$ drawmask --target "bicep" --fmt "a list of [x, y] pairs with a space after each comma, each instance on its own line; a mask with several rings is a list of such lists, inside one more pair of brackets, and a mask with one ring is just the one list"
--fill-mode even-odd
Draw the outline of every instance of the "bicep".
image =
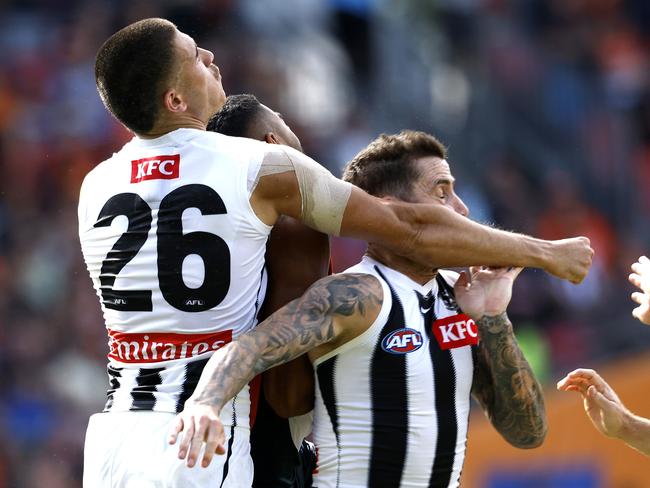
[[401, 254], [405, 254], [413, 246], [417, 238], [417, 227], [413, 224], [415, 217], [413, 206], [393, 201], [384, 200], [370, 195], [358, 188], [353, 187], [343, 218], [341, 226], [341, 235], [376, 243], [386, 245], [395, 251], [402, 251]]
[[267, 224], [273, 225], [279, 215], [286, 215], [302, 221], [308, 226], [326, 234], [339, 235], [343, 214], [347, 204], [352, 185], [334, 177], [329, 171], [307, 156], [288, 147], [277, 146], [268, 151], [261, 166], [259, 182], [251, 197], [251, 205], [258, 216]]

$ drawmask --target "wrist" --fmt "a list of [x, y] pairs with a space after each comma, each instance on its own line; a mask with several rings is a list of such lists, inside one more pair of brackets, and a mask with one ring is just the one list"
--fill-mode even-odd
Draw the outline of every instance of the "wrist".
[[480, 331], [486, 331], [493, 334], [504, 332], [512, 332], [512, 325], [505, 311], [492, 315], [486, 314], [482, 315], [481, 318], [475, 321]]
[[555, 244], [551, 241], [533, 238], [534, 244], [533, 256], [530, 257], [534, 267], [548, 271], [554, 262]]
[[638, 417], [631, 412], [625, 408], [623, 408], [621, 414], [621, 425], [618, 431], [611, 436], [628, 443], [632, 441], [637, 431]]

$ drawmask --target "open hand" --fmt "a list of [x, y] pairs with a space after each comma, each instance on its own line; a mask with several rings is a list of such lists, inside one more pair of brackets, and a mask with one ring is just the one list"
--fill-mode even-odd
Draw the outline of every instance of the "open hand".
[[464, 313], [476, 321], [485, 316], [496, 316], [502, 314], [506, 309], [510, 301], [512, 292], [512, 284], [523, 268], [502, 268], [470, 267], [471, 282], [467, 272], [462, 272], [457, 281], [454, 288], [457, 303]]
[[575, 284], [582, 282], [586, 276], [591, 266], [594, 252], [590, 245], [589, 239], [585, 237], [577, 237], [566, 239], [552, 241], [552, 255], [550, 260], [544, 269], [556, 277], [567, 280]]
[[609, 437], [620, 437], [624, 426], [625, 418], [629, 413], [613, 390], [598, 373], [590, 369], [578, 369], [573, 371], [557, 383], [557, 389], [561, 391], [576, 391], [582, 395], [585, 411], [593, 424], [599, 432]]
[[650, 260], [645, 256], [641, 256], [638, 261], [631, 265], [632, 272], [629, 276], [629, 281], [641, 291], [632, 293], [631, 297], [639, 306], [633, 309], [632, 315], [646, 325], [650, 325]]
[[205, 447], [201, 465], [207, 467], [215, 454], [225, 454], [224, 446], [225, 438], [223, 425], [220, 420], [216, 409], [211, 406], [193, 403], [191, 399], [186, 402], [183, 412], [178, 414], [168, 438], [169, 444], [175, 444], [180, 433], [184, 432], [179, 447], [178, 459], [187, 459], [186, 465], [190, 468], [194, 466], [204, 443]]

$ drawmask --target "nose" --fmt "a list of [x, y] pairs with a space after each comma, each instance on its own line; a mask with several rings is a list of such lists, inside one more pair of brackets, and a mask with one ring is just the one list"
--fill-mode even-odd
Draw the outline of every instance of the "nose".
[[456, 196], [454, 203], [454, 210], [458, 213], [465, 217], [469, 216], [469, 210], [465, 203], [464, 202], [460, 197]]
[[214, 55], [211, 51], [201, 48], [199, 48], [199, 52], [202, 60], [203, 62], [206, 66], [210, 66], [212, 63], [214, 59]]

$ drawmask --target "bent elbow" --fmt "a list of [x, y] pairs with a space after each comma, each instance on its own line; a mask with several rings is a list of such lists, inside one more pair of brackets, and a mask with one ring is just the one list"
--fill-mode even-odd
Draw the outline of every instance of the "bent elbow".
[[534, 449], [540, 447], [545, 441], [547, 434], [547, 426], [545, 422], [542, 427], [525, 432], [523, 432], [518, 436], [504, 436], [505, 440], [514, 447], [521, 449]]

